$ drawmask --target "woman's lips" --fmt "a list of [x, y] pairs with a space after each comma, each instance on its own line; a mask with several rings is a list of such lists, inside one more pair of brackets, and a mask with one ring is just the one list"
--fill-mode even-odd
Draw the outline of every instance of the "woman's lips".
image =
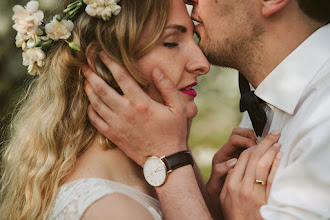
[[189, 90], [181, 90], [181, 92], [190, 96], [195, 97], [197, 96], [197, 92], [193, 89]]
[[190, 96], [195, 97], [197, 96], [197, 92], [193, 89], [192, 88], [192, 87], [197, 85], [197, 82], [195, 82], [193, 83], [189, 85], [188, 85], [179, 91], [181, 91], [181, 92]]

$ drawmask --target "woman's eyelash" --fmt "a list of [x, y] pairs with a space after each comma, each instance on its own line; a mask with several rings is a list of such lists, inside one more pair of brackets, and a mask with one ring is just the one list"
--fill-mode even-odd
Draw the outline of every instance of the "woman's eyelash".
[[178, 43], [171, 43], [173, 42], [169, 43], [164, 42], [163, 44], [164, 46], [169, 48], [173, 48], [179, 45]]

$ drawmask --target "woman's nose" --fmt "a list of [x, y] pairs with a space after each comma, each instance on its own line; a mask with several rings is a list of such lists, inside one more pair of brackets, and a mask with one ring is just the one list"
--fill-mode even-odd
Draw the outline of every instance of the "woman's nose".
[[188, 72], [195, 73], [199, 75], [203, 75], [209, 72], [210, 68], [210, 65], [203, 53], [197, 44], [195, 44], [193, 49], [189, 55], [188, 59], [189, 59], [186, 66]]

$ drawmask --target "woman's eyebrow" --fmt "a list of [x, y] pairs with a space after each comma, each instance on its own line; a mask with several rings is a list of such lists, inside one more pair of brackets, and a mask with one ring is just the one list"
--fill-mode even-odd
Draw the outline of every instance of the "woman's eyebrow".
[[187, 32], [187, 28], [185, 26], [179, 25], [169, 25], [164, 28], [166, 29], [174, 29], [178, 30], [183, 33]]

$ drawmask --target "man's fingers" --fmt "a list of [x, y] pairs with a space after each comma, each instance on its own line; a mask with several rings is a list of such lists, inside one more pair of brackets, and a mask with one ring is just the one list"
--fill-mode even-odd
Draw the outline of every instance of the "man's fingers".
[[[83, 72], [87, 80], [89, 85], [91, 86], [94, 93], [101, 99], [111, 108], [118, 105], [116, 103], [120, 102], [120, 100], [124, 98], [114, 89], [107, 84], [102, 78], [92, 71], [92, 69], [87, 66], [83, 66]], [[86, 90], [86, 86], [85, 84], [85, 88]]]
[[175, 108], [179, 106], [181, 106], [183, 107], [182, 103], [182, 99], [179, 92], [172, 82], [158, 69], [155, 69], [152, 74], [153, 78], [153, 80], [158, 90], [160, 91], [161, 95], [165, 102], [165, 104], [171, 108]]
[[90, 102], [93, 107], [93, 110], [97, 112], [105, 121], [110, 121], [111, 119], [111, 110], [108, 105], [107, 105], [97, 96], [93, 90], [93, 89], [89, 83], [86, 83], [85, 88], [86, 93]]
[[234, 128], [231, 135], [237, 135], [251, 139], [255, 141], [257, 141], [257, 139], [253, 130], [252, 129], [248, 129], [237, 127], [235, 128]]
[[[88, 108], [87, 113], [90, 121], [93, 126], [99, 131], [103, 134], [108, 134], [110, 129], [109, 125], [96, 113], [91, 105], [89, 105]], [[111, 139], [111, 137], [106, 137], [109, 139]]]
[[129, 96], [130, 98], [134, 97], [138, 95], [141, 96], [146, 97], [146, 94], [138, 84], [134, 78], [129, 74], [125, 68], [107, 56], [103, 50], [100, 54], [100, 57], [103, 63], [105, 64], [112, 74], [117, 83], [125, 95]]
[[267, 183], [266, 197], [266, 201], [268, 201], [268, 198], [269, 194], [272, 184], [275, 174], [280, 163], [281, 159], [283, 155], [283, 152], [279, 151], [276, 155], [276, 156], [273, 162], [271, 170], [268, 176]]

